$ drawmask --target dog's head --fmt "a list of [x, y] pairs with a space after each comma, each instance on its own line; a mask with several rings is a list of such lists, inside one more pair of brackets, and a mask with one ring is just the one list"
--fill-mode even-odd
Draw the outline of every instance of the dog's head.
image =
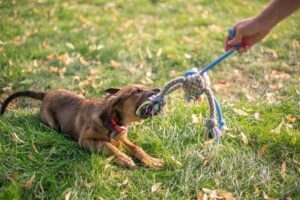
[[125, 124], [147, 118], [148, 116], [137, 116], [136, 111], [141, 105], [144, 102], [150, 97], [160, 92], [160, 88], [148, 89], [142, 85], [132, 85], [121, 88], [122, 89], [116, 88], [110, 88], [104, 91], [110, 94], [105, 98], [105, 104], [102, 112], [100, 117], [105, 126], [105, 122], [110, 123], [109, 121], [113, 116], [111, 115], [116, 115], [116, 113], [122, 118], [122, 122]]

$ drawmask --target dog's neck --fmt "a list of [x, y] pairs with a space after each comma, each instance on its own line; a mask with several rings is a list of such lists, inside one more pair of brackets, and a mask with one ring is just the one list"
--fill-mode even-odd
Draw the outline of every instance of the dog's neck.
[[124, 124], [124, 121], [122, 117], [121, 113], [116, 110], [111, 113], [111, 117], [118, 125], [122, 126], [126, 126], [126, 124]]

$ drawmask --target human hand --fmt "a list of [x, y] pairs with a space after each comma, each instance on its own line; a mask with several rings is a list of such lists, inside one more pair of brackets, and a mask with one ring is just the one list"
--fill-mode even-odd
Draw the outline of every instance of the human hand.
[[241, 46], [238, 50], [239, 53], [244, 52], [248, 50], [255, 44], [260, 41], [271, 31], [272, 27], [273, 26], [267, 26], [269, 25], [263, 23], [263, 21], [258, 19], [259, 18], [250, 18], [241, 21], [234, 26], [233, 28], [235, 32], [235, 37], [231, 40], [228, 34], [225, 41], [225, 50], [228, 51], [228, 50], [233, 48], [235, 45], [240, 44]]

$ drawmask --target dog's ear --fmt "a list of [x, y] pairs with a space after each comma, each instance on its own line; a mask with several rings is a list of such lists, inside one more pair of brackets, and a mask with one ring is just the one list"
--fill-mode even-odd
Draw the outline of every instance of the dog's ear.
[[103, 126], [109, 130], [109, 131], [113, 131], [115, 130], [113, 124], [112, 126], [110, 119], [111, 121], [111, 115], [117, 105], [121, 100], [122, 99], [118, 96], [112, 96], [112, 97], [108, 99], [105, 103], [101, 113], [99, 117], [102, 122]]
[[117, 93], [120, 89], [118, 88], [108, 88], [110, 89], [106, 89], [105, 92], [110, 94], [113, 95]]

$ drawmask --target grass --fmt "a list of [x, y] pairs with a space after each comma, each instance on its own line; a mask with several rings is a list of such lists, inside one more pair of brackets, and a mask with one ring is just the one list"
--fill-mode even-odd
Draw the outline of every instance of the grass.
[[[38, 113], [38, 102], [26, 99], [14, 102], [4, 116], [0, 118], [0, 199], [61, 199], [66, 197], [72, 199], [96, 199], [100, 197], [107, 199], [194, 199], [203, 188], [216, 189], [232, 192], [236, 199], [264, 199], [267, 195], [273, 198], [284, 198], [286, 194], [294, 199], [300, 199], [300, 78], [300, 35], [299, 12], [275, 28], [269, 37], [246, 54], [232, 56], [210, 72], [213, 88], [222, 105], [228, 128], [225, 132], [220, 144], [205, 143], [203, 139], [203, 122], [208, 114], [206, 103], [190, 105], [184, 104], [181, 93], [177, 93], [168, 98], [167, 113], [131, 128], [129, 137], [151, 155], [164, 159], [167, 167], [158, 171], [141, 167], [136, 170], [123, 169], [112, 164], [105, 153], [91, 152], [81, 148], [74, 142], [41, 124]], [[170, 79], [193, 67], [200, 68], [214, 59], [223, 52], [223, 42], [227, 29], [239, 20], [255, 15], [268, 1], [212, 1], [206, 0], [180, 1], [120, 1], [110, 2], [105, 0], [73, 1], [33, 1], [21, 0], [19, 1], [0, 1], [0, 97], [1, 101], [14, 91], [28, 89], [45, 91], [60, 88], [69, 89], [90, 98], [101, 97], [105, 88], [140, 82], [150, 87], [161, 86]], [[15, 140], [14, 133], [23, 141]], [[191, 119], [193, 114], [199, 122]], [[153, 186], [157, 186], [157, 190], [153, 191]]]

